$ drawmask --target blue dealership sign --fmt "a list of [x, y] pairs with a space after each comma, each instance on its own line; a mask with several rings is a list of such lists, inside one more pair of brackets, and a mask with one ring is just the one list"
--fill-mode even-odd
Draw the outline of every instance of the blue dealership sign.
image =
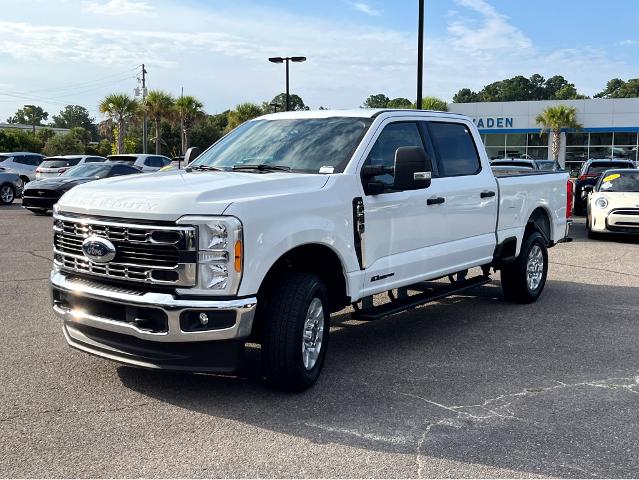
[[513, 117], [481, 117], [479, 118], [473, 118], [473, 121], [479, 129], [486, 128], [513, 128]]

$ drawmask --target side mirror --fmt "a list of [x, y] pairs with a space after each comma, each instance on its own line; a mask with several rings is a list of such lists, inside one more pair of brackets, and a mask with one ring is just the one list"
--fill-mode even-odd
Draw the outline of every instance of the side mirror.
[[594, 191], [594, 187], [591, 185], [587, 185], [582, 188], [581, 197], [582, 199], [586, 199], [589, 193], [593, 192]]
[[407, 190], [414, 190], [427, 188], [431, 185], [432, 171], [432, 162], [422, 147], [401, 147], [396, 150], [395, 156], [394, 177], [393, 189], [398, 191]]
[[201, 153], [199, 148], [197, 147], [190, 147], [186, 152], [184, 157], [184, 161], [185, 165], [189, 165], [192, 161], [196, 159], [199, 155]]

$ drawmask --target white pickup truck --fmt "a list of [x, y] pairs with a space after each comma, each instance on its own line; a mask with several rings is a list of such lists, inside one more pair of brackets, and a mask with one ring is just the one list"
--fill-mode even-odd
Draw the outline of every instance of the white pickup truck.
[[[278, 387], [295, 390], [307, 388], [315, 382], [323, 366], [329, 338], [330, 314], [353, 304], [355, 318], [369, 320], [396, 313], [486, 283], [491, 272], [499, 269], [505, 299], [522, 303], [535, 302], [544, 288], [548, 267], [547, 249], [567, 237], [571, 197], [567, 194], [568, 174], [541, 171], [495, 178], [476, 126], [467, 117], [442, 112], [364, 109], [351, 111], [291, 112], [268, 115], [246, 122], [199, 155], [186, 170], [101, 180], [76, 187], [62, 197], [54, 211], [54, 266], [51, 276], [53, 310], [63, 319], [63, 332], [70, 346], [102, 357], [142, 367], [235, 374], [246, 343], [260, 344], [264, 377]], [[388, 292], [388, 303], [372, 302], [373, 295]]]

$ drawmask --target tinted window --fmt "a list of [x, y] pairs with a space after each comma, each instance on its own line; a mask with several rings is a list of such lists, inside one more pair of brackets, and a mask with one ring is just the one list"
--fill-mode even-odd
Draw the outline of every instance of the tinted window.
[[14, 162], [19, 164], [28, 165], [32, 165], [32, 164], [26, 156], [15, 156], [14, 158]]
[[471, 175], [478, 173], [481, 168], [478, 154], [469, 130], [465, 125], [452, 123], [434, 122], [429, 122], [429, 128], [433, 144], [436, 152], [440, 176], [448, 176]]
[[91, 163], [104, 162], [105, 160], [104, 158], [100, 157], [89, 157], [85, 159], [85, 163]]
[[534, 168], [534, 164], [531, 162], [506, 161], [505, 161], [493, 161], [490, 165], [497, 166], [502, 166], [523, 167]]
[[109, 165], [103, 164], [84, 164], [71, 168], [62, 174], [62, 176], [71, 177], [91, 177], [102, 178], [106, 177], [109, 172]]
[[68, 166], [68, 162], [66, 160], [60, 159], [62, 160], [46, 160], [41, 163], [40, 167], [43, 168], [57, 168], [64, 167]]
[[[401, 147], [414, 146], [423, 147], [422, 140], [416, 123], [410, 122], [402, 122], [400, 123], [392, 123], [386, 126], [380, 134], [369, 154], [365, 163], [367, 165], [382, 165], [388, 167], [394, 167], [395, 153], [397, 149]], [[388, 186], [393, 185], [393, 176], [389, 174], [374, 177], [374, 181], [378, 181], [383, 183]]]
[[113, 176], [126, 175], [135, 173], [139, 173], [141, 172], [137, 169], [133, 167], [127, 165], [121, 164], [117, 165], [115, 165], [112, 167], [110, 172], [108, 176]]
[[113, 162], [126, 163], [134, 163], [137, 159], [138, 158], [134, 156], [124, 155], [113, 155], [108, 157], [109, 160]]
[[71, 157], [67, 159], [70, 166], [74, 166], [78, 164], [81, 161], [82, 157]]
[[148, 157], [145, 162], [145, 166], [155, 167], [159, 168], [164, 166], [164, 164], [161, 158], [162, 157]]
[[29, 156], [29, 164], [31, 165], [38, 166], [43, 161], [43, 157], [38, 155], [33, 155]]

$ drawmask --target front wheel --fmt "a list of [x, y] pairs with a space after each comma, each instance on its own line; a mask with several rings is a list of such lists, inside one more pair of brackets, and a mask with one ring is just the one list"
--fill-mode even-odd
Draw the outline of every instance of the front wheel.
[[270, 292], [269, 303], [264, 312], [262, 349], [264, 370], [267, 381], [276, 387], [292, 391], [305, 390], [315, 383], [322, 369], [328, 345], [330, 322], [326, 287], [316, 275], [302, 273], [288, 273], [281, 276]]
[[0, 186], [0, 204], [8, 205], [14, 202], [16, 193], [14, 188], [10, 183], [5, 183]]
[[524, 237], [520, 253], [516, 260], [501, 269], [501, 282], [504, 295], [507, 300], [518, 303], [533, 303], [541, 294], [546, 282], [548, 267], [548, 257], [547, 248], [543, 237], [538, 231], [529, 231]]

